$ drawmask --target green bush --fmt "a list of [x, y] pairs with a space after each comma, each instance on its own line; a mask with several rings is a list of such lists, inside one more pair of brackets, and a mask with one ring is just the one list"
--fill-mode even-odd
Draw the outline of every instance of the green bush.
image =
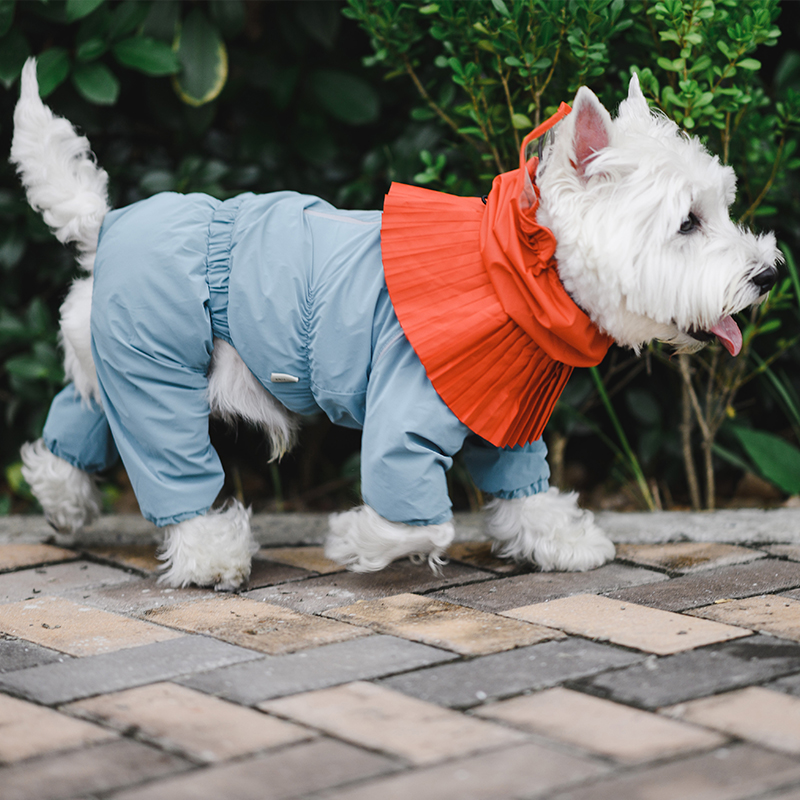
[[[779, 39], [780, 6], [776, 0], [667, 0], [658, 3], [615, 0], [445, 0], [431, 3], [388, 0], [247, 3], [236, 0], [185, 3], [174, 0], [0, 0], [0, 151], [8, 152], [20, 68], [28, 54], [38, 56], [41, 85], [50, 105], [85, 131], [110, 179], [112, 205], [124, 205], [162, 190], [204, 191], [222, 198], [244, 191], [296, 190], [320, 195], [343, 207], [378, 208], [391, 180], [412, 181], [459, 194], [484, 194], [496, 172], [514, 167], [520, 138], [585, 83], [612, 109], [622, 99], [631, 71], [637, 71], [649, 99], [736, 168], [740, 190], [735, 211], [744, 223], [776, 229], [790, 265], [800, 243], [796, 172], [800, 55]], [[576, 459], [595, 466], [586, 483], [596, 483], [611, 470], [622, 484], [638, 475], [638, 495], [701, 505], [745, 469], [762, 474], [786, 492], [796, 491], [784, 473], [793, 469], [800, 426], [797, 274], [794, 270], [745, 325], [745, 352], [736, 362], [713, 347], [697, 358], [676, 360], [655, 345], [641, 360], [614, 348], [596, 374], [576, 373], [548, 433], [557, 481], [565, 481], [565, 466]], [[29, 508], [19, 474], [17, 446], [40, 432], [50, 399], [63, 379], [57, 352], [57, 309], [74, 272], [73, 262], [27, 205], [10, 166], [0, 166], [0, 266], [4, 290], [0, 299], [0, 455], [7, 481], [0, 489], [0, 511]], [[227, 488], [262, 507], [329, 508], [351, 500], [356, 485], [358, 437], [318, 419], [310, 421], [297, 453], [268, 467], [266, 449], [251, 437], [213, 433], [231, 479]], [[477, 504], [481, 499], [457, 465], [450, 478], [457, 504]]]
[[[737, 170], [740, 190], [734, 210], [743, 223], [774, 227], [790, 253], [797, 247], [797, 195], [791, 179], [800, 164], [796, 154], [800, 104], [800, 54], [785, 50], [772, 65], [772, 86], [764, 86], [761, 61], [780, 38], [778, 0], [665, 0], [661, 2], [610, 0], [499, 0], [469, 3], [447, 0], [422, 4], [384, 0], [348, 0], [347, 14], [358, 21], [371, 38], [373, 54], [366, 63], [382, 68], [390, 79], [402, 77], [415, 86], [421, 101], [411, 116], [436, 122], [449, 136], [438, 151], [423, 151], [417, 181], [458, 193], [485, 193], [494, 174], [514, 167], [522, 136], [587, 83], [610, 109], [623, 99], [630, 75], [636, 72], [652, 105], [674, 119]], [[698, 357], [673, 359], [656, 344], [642, 363], [613, 352], [591, 383], [573, 378], [573, 390], [581, 397], [579, 409], [566, 398], [548, 434], [558, 481], [568, 436], [589, 430], [603, 436], [646, 504], [657, 506], [660, 487], [668, 497], [675, 490], [670, 481], [648, 483], [645, 473], [674, 476], [676, 461], [683, 464], [683, 487], [694, 507], [715, 505], [719, 459], [757, 472], [786, 489], [793, 466], [784, 459], [767, 459], [768, 447], [749, 447], [740, 426], [776, 428], [775, 400], [786, 408], [784, 445], [797, 454], [797, 381], [788, 377], [797, 359], [798, 280], [793, 271], [745, 324], [745, 347], [738, 360], [730, 359], [715, 345]], [[610, 399], [624, 394], [625, 425]], [[603, 424], [592, 411], [601, 402], [609, 420]], [[734, 452], [720, 446], [719, 437], [732, 441]], [[643, 381], [638, 375], [646, 364], [650, 374]], [[739, 422], [740, 410], [747, 408], [747, 419]]]
[[[360, 61], [369, 51], [368, 41], [335, 2], [249, 3], [232, 0], [205, 2], [82, 0], [0, 0], [0, 119], [0, 153], [9, 153], [13, 110], [18, 94], [18, 77], [26, 56], [37, 55], [42, 90], [54, 111], [75, 123], [89, 137], [99, 162], [110, 174], [111, 205], [121, 206], [162, 190], [203, 191], [222, 198], [246, 191], [298, 190], [323, 197], [343, 207], [377, 208], [393, 176], [409, 181], [419, 168], [418, 150], [436, 145], [439, 134], [429, 126], [407, 120], [411, 91], [383, 86], [380, 75], [364, 69]], [[5, 155], [0, 161], [0, 421], [0, 512], [34, 507], [26, 500], [18, 468], [18, 445], [40, 434], [49, 403], [64, 379], [57, 351], [58, 309], [76, 269], [70, 252], [58, 244], [28, 204]], [[301, 447], [275, 470], [267, 466], [269, 455], [260, 438], [212, 431], [231, 480], [227, 491], [241, 491], [258, 504], [275, 498], [286, 507], [335, 506], [349, 500], [355, 483], [350, 458], [359, 445], [352, 433], [333, 431], [322, 419], [309, 422]]]

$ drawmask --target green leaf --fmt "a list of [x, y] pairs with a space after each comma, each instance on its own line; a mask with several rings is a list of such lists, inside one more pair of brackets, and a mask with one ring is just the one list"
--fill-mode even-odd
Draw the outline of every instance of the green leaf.
[[55, 47], [47, 50], [40, 54], [37, 59], [37, 74], [39, 86], [39, 94], [43, 99], [50, 94], [68, 77], [70, 69], [70, 61], [67, 52], [64, 48]]
[[13, 22], [15, 5], [15, 0], [0, 0], [0, 37], [5, 36], [11, 28]]
[[532, 122], [526, 115], [519, 113], [514, 113], [512, 117], [512, 124], [515, 129], [525, 129], [530, 130], [534, 127]]
[[362, 79], [350, 74], [333, 70], [319, 70], [311, 74], [311, 85], [318, 102], [332, 116], [351, 125], [367, 124], [377, 120], [380, 109], [380, 101], [376, 91]]
[[124, 66], [134, 69], [151, 76], [175, 75], [180, 69], [180, 63], [177, 55], [170, 46], [161, 41], [143, 36], [138, 36], [125, 39], [114, 45], [112, 51], [118, 62]]
[[143, 26], [142, 34], [154, 38], [172, 41], [175, 36], [180, 14], [180, 7], [177, 0], [160, 0], [151, 4]]
[[15, 28], [8, 33], [0, 42], [0, 82], [8, 89], [15, 82], [21, 71], [23, 65], [30, 53], [30, 49], [26, 39], [19, 29]]
[[507, 6], [503, 0], [491, 0], [491, 2], [496, 11], [502, 16], [507, 18], [511, 16]]
[[755, 71], [761, 69], [761, 62], [756, 59], [751, 58], [747, 58], [737, 62], [737, 67], [750, 71]]
[[67, 0], [66, 7], [66, 18], [68, 22], [73, 22], [89, 15], [97, 8], [105, 2], [105, 0]]
[[668, 59], [664, 57], [658, 57], [657, 62], [658, 66], [668, 71], [677, 72], [679, 69], [672, 60]]
[[[295, 11], [295, 17], [299, 23], [309, 36], [324, 47], [329, 50], [334, 46], [339, 32], [341, 21], [338, 4], [329, 2], [302, 2], [293, 4]], [[229, 5], [228, 0], [224, 0], [221, 5]]]
[[229, 37], [237, 36], [244, 28], [246, 20], [246, 13], [244, 3], [239, 0], [212, 0], [210, 9], [213, 20], [218, 25], [224, 36]]
[[49, 365], [32, 356], [20, 356], [6, 360], [5, 367], [7, 372], [11, 375], [24, 380], [37, 380], [49, 377], [51, 371]]
[[120, 88], [120, 84], [117, 78], [105, 64], [98, 62], [84, 64], [77, 64], [72, 73], [73, 83], [80, 94], [91, 103], [98, 105], [114, 105], [118, 99]]
[[194, 8], [188, 15], [176, 40], [176, 47], [182, 70], [173, 80], [173, 85], [181, 100], [187, 104], [196, 107], [209, 103], [219, 95], [226, 83], [228, 71], [228, 60], [226, 48], [219, 33], [199, 8]]
[[800, 494], [800, 449], [775, 434], [731, 425], [730, 428], [741, 444], [763, 477], [773, 483], [788, 494]]
[[108, 35], [110, 39], [115, 40], [128, 36], [141, 25], [147, 17], [149, 12], [149, 5], [139, 0], [126, 0], [115, 8], [113, 16], [110, 23]]
[[78, 62], [86, 63], [95, 60], [105, 53], [108, 48], [108, 44], [104, 39], [98, 38], [93, 38], [87, 40], [79, 45], [76, 49], [75, 55]]

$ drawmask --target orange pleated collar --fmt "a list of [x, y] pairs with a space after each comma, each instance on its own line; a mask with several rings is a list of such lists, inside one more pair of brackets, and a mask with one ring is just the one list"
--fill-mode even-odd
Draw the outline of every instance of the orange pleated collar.
[[603, 359], [612, 342], [570, 298], [558, 277], [555, 256], [556, 242], [551, 230], [535, 222], [540, 196], [534, 180], [539, 159], [525, 160], [526, 146], [571, 111], [563, 102], [556, 114], [525, 137], [520, 152], [520, 168], [497, 176], [485, 203], [480, 198], [456, 196], [394, 182], [386, 198], [382, 220], [381, 247], [387, 285], [398, 320], [440, 397], [468, 428], [496, 446], [524, 445], [540, 437], [573, 368], [597, 365]]

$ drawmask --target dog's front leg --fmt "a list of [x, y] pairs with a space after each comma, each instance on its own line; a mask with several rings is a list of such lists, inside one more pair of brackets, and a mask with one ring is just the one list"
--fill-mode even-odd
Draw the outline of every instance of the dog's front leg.
[[468, 437], [463, 452], [465, 463], [478, 488], [495, 498], [487, 506], [486, 532], [495, 540], [495, 548], [499, 555], [520, 562], [536, 563], [543, 570], [583, 571], [597, 567], [614, 558], [615, 550], [613, 544], [597, 526], [591, 513], [578, 508], [576, 493], [564, 494], [549, 486], [549, 468], [546, 461], [547, 449], [543, 440], [537, 440], [523, 446], [496, 448], [478, 437]]
[[496, 542], [495, 546], [499, 555], [520, 562], [533, 562], [544, 571], [584, 571], [596, 568], [615, 557], [615, 546], [595, 523], [593, 514], [578, 507], [576, 493], [561, 494], [555, 487], [527, 497], [512, 499], [495, 498], [487, 506], [487, 531]]
[[330, 531], [326, 540], [325, 551], [327, 557], [355, 572], [370, 572], [382, 569], [394, 560], [409, 556], [425, 556], [434, 572], [438, 572], [443, 560], [444, 553], [454, 537], [454, 526], [451, 520], [440, 524], [418, 525], [391, 522], [381, 516], [367, 504], [348, 511], [330, 515]]

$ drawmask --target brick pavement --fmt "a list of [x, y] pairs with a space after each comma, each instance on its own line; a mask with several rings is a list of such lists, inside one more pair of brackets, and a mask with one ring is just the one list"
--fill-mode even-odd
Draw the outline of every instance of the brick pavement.
[[[544, 574], [499, 561], [476, 536], [477, 519], [466, 519], [469, 540], [455, 542], [441, 577], [405, 560], [376, 575], [349, 574], [325, 559], [318, 540], [325, 524], [316, 516], [255, 519], [261, 543], [249, 589], [235, 596], [198, 589], [169, 590], [156, 582], [158, 563], [150, 534], [133, 520], [109, 518], [71, 547], [50, 544], [39, 519], [0, 524], [0, 796], [5, 800], [150, 800], [173, 799], [399, 800], [650, 799], [800, 800], [800, 513], [620, 517], [621, 544], [616, 562], [586, 574]], [[709, 529], [707, 541], [698, 540], [704, 519]], [[279, 530], [277, 541], [269, 542], [268, 528]]]

